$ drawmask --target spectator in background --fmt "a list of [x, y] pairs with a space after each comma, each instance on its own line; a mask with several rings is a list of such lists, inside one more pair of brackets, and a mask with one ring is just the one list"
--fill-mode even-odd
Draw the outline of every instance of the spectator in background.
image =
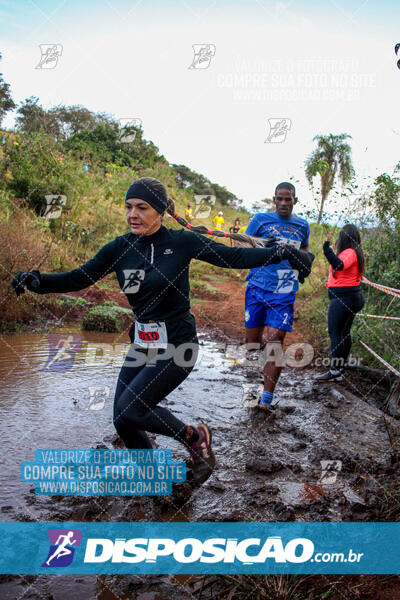
[[[230, 233], [236, 233], [239, 231], [240, 227], [240, 219], [238, 218], [236, 218], [233, 226], [230, 227], [229, 230]], [[233, 241], [231, 237], [230, 240], [231, 246], [233, 245]]]
[[223, 225], [224, 225], [223, 213], [224, 212], [220, 211], [217, 213], [219, 214], [214, 217], [213, 221], [215, 228], [215, 229], [222, 230]]
[[190, 223], [192, 222], [194, 217], [193, 216], [193, 211], [191, 205], [192, 204], [188, 204], [186, 210], [185, 209], [185, 214], [186, 220]]
[[357, 312], [363, 308], [365, 301], [361, 286], [361, 281], [364, 270], [365, 261], [361, 243], [360, 233], [357, 227], [351, 224], [347, 224], [340, 230], [336, 245], [337, 255], [330, 246], [333, 235], [332, 231], [328, 233], [327, 238], [323, 245], [324, 254], [330, 264], [328, 281], [326, 285], [330, 302], [328, 314], [328, 327], [331, 343], [331, 363], [330, 370], [326, 373], [315, 378], [320, 381], [325, 382], [342, 379], [350, 352], [352, 342], [350, 333], [352, 324]]
[[236, 233], [239, 231], [240, 227], [240, 220], [238, 217], [235, 221], [233, 226], [229, 228], [229, 232], [232, 233]]

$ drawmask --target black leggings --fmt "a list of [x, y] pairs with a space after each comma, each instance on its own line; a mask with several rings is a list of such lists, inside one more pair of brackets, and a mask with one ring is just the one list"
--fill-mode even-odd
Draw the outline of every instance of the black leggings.
[[328, 328], [331, 341], [331, 368], [338, 368], [343, 367], [350, 353], [352, 341], [350, 331], [355, 315], [363, 308], [365, 301], [362, 290], [358, 287], [353, 290], [348, 288], [330, 288], [329, 291], [330, 304], [328, 314]]
[[[192, 359], [189, 366], [178, 366], [173, 357], [165, 360], [159, 358], [163, 351], [158, 351], [158, 358], [152, 359], [150, 353], [134, 350], [132, 346], [119, 375], [114, 401], [114, 426], [128, 449], [139, 449], [152, 448], [151, 441], [145, 432], [160, 434], [175, 438], [183, 443], [187, 437], [187, 426], [173, 415], [168, 409], [156, 405], [185, 380], [194, 367], [198, 352], [197, 344], [192, 344], [194, 350]], [[146, 363], [138, 366], [132, 358], [132, 350], [147, 358]]]

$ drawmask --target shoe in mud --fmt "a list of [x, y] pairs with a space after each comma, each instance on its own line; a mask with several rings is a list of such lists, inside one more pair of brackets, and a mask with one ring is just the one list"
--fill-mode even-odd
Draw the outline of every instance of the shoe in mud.
[[204, 482], [209, 478], [213, 471], [215, 464], [215, 457], [211, 447], [212, 435], [208, 427], [204, 424], [199, 424], [196, 429], [199, 435], [199, 439], [193, 444], [189, 448], [192, 460], [192, 479], [194, 483], [199, 484]]
[[343, 370], [334, 370], [332, 369], [322, 375], [316, 375], [315, 380], [323, 382], [341, 381], [343, 378], [343, 374], [344, 374]]
[[261, 401], [260, 403], [261, 397], [255, 407], [256, 409], [265, 413], [269, 415], [275, 414], [275, 411], [279, 402], [279, 401], [276, 402], [270, 405], [266, 404], [262, 404]]

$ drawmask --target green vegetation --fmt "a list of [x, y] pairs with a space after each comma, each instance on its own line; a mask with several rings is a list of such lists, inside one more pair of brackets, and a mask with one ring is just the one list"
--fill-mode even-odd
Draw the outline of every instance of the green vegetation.
[[84, 316], [82, 323], [82, 329], [90, 331], [111, 332], [115, 332], [119, 333], [127, 329], [132, 320], [132, 311], [129, 309], [120, 307], [116, 302], [107, 301], [102, 304], [89, 309]]
[[176, 173], [176, 182], [179, 188], [186, 189], [196, 195], [215, 195], [217, 203], [224, 207], [231, 205], [236, 207], [237, 211], [247, 213], [247, 212], [244, 208], [240, 206], [244, 201], [236, 198], [234, 194], [228, 191], [225, 187], [215, 183], [213, 183], [203, 175], [195, 172], [184, 165], [175, 165], [174, 163], [173, 167]]
[[[207, 218], [194, 220], [210, 227], [216, 211], [223, 210], [226, 230], [238, 215], [244, 225], [248, 216], [240, 200], [230, 191], [184, 165], [170, 165], [153, 142], [144, 139], [141, 127], [134, 125], [124, 128], [110, 115], [92, 112], [81, 106], [57, 106], [46, 110], [32, 97], [21, 103], [17, 111], [15, 131], [0, 130], [0, 175], [0, 292], [2, 299], [0, 331], [15, 331], [21, 323], [30, 323], [38, 317], [56, 319], [61, 315], [88, 308], [80, 301], [26, 293], [17, 300], [9, 282], [19, 270], [39, 269], [43, 272], [69, 271], [92, 257], [102, 245], [128, 230], [124, 212], [124, 194], [134, 179], [143, 176], [154, 176], [165, 184], [179, 214], [183, 215], [188, 202], [195, 208], [195, 195], [215, 196], [216, 202]], [[391, 175], [384, 173], [372, 181], [368, 191], [355, 200], [354, 220], [361, 228], [366, 260], [366, 278], [400, 289], [400, 166]], [[357, 194], [357, 186], [350, 181], [354, 173], [347, 134], [316, 135], [317, 147], [306, 160], [306, 174], [311, 183], [317, 174], [321, 179], [321, 197], [317, 220], [321, 220], [326, 200], [336, 180], [349, 184], [344, 193]], [[301, 321], [321, 348], [328, 344], [326, 324], [328, 302], [325, 288], [328, 266], [322, 253], [322, 244], [329, 230], [339, 231], [328, 225], [311, 224], [310, 245], [316, 256], [312, 274], [298, 294], [302, 304]], [[354, 326], [354, 352], [362, 356], [366, 364], [381, 366], [358, 342], [362, 340], [370, 345], [393, 366], [400, 368], [398, 353], [400, 326], [397, 322], [357, 317]], [[217, 299], [219, 293], [214, 283], [235, 275], [199, 261], [192, 261], [190, 272], [194, 302], [201, 296]], [[365, 313], [399, 316], [399, 300], [364, 285], [367, 302]], [[122, 316], [114, 305], [89, 309], [85, 322], [86, 327], [117, 328]], [[14, 107], [9, 87], [0, 75], [0, 119]], [[115, 275], [97, 283], [103, 294], [119, 290]], [[180, 228], [168, 214], [163, 221], [167, 227]], [[57, 218], [51, 218], [48, 201], [60, 212]], [[259, 210], [270, 206], [270, 199], [264, 198], [263, 205], [255, 203]]]
[[90, 306], [91, 303], [86, 300], [85, 298], [81, 297], [76, 298], [71, 296], [69, 296], [66, 294], [61, 294], [56, 300], [56, 304], [57, 304], [62, 307], [78, 306], [79, 307], [86, 307]]

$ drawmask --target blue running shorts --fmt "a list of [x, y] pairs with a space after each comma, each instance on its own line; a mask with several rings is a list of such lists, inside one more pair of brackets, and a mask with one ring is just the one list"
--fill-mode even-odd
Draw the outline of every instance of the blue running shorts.
[[252, 328], [259, 327], [264, 325], [291, 332], [293, 328], [293, 321], [295, 294], [277, 294], [249, 284], [246, 289], [245, 298], [245, 328]]

